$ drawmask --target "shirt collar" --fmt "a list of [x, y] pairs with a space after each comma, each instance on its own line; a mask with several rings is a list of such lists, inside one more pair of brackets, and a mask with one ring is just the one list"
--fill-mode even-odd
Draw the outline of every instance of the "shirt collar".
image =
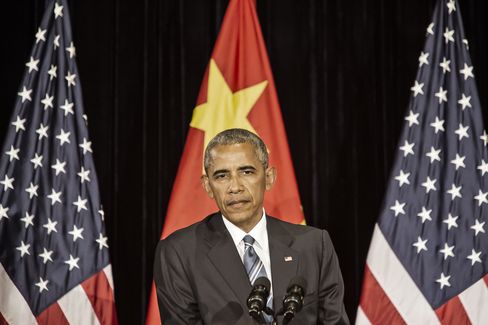
[[238, 246], [241, 242], [244, 236], [248, 234], [254, 238], [255, 240], [255, 244], [259, 245], [262, 248], [266, 247], [267, 233], [267, 222], [264, 207], [260, 221], [253, 227], [253, 229], [248, 233], [245, 232], [241, 229], [228, 220], [222, 215], [223, 222], [230, 234], [232, 238], [235, 245]]

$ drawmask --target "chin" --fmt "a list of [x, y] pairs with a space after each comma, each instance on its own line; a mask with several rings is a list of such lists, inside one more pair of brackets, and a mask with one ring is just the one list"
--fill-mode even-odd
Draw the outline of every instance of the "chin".
[[247, 213], [229, 213], [227, 219], [233, 223], [237, 225], [249, 222], [250, 221], [252, 217]]

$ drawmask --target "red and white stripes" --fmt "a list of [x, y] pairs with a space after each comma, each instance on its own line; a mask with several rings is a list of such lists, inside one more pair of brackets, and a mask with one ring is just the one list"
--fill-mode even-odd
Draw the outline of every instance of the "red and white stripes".
[[9, 277], [1, 262], [0, 264], [0, 288], [3, 288], [0, 291], [0, 313], [8, 324], [24, 324], [28, 325], [33, 324], [38, 324], [27, 303], [23, 297]]
[[58, 325], [63, 324], [92, 324], [94, 325], [117, 324], [113, 288], [113, 282], [111, 270], [111, 266], [109, 265], [80, 284], [72, 289], [62, 297], [39, 315], [35, 318], [25, 300], [11, 280], [2, 265], [0, 263], [0, 286], [2, 290], [0, 293], [0, 323], [5, 322], [10, 325], [21, 324], [54, 324]]
[[488, 324], [488, 276], [486, 276], [446, 303], [438, 309], [433, 310], [400, 262], [394, 253], [377, 225], [376, 224], [365, 268], [362, 293], [355, 323], [359, 325], [369, 324]]

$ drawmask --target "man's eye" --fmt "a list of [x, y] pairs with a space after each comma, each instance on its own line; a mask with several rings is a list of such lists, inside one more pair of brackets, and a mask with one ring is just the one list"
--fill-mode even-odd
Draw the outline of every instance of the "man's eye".
[[224, 174], [219, 174], [215, 176], [215, 179], [221, 179], [225, 178], [226, 175]]
[[242, 172], [246, 175], [249, 175], [254, 173], [254, 171], [252, 170], [245, 170]]

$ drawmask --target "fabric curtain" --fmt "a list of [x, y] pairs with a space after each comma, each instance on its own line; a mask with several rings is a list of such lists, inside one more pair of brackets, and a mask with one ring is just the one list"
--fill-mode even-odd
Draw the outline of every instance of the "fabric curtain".
[[[329, 231], [339, 257], [346, 287], [345, 303], [350, 319], [354, 319], [360, 292], [365, 260], [375, 221], [379, 213], [419, 60], [435, 1], [378, 0], [374, 1], [308, 0], [257, 0], [258, 12], [274, 76], [307, 223]], [[201, 82], [227, 3], [222, 0], [193, 1], [189, 0], [109, 0], [105, 1], [70, 1], [70, 9], [79, 73], [107, 225], [119, 319], [121, 324], [140, 324], [144, 322], [152, 276], [153, 253], [161, 232], [167, 205]], [[2, 35], [0, 134], [3, 141], [29, 51], [44, 7], [44, 1], [18, 0], [3, 4]], [[486, 123], [488, 114], [487, 20], [488, 8], [486, 1], [467, 0], [456, 2], [462, 12]]]

